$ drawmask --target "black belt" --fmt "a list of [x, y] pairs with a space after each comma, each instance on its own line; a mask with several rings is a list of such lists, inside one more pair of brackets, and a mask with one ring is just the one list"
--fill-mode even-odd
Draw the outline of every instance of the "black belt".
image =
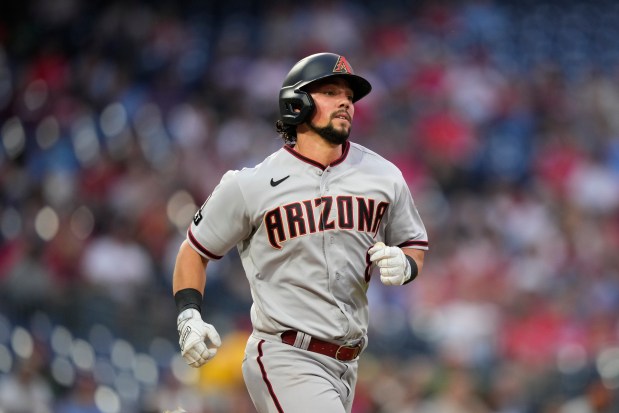
[[[292, 330], [288, 330], [281, 334], [282, 342], [289, 345], [328, 356], [340, 361], [349, 361], [358, 357], [363, 347], [363, 341], [354, 346], [349, 346], [339, 345], [308, 336], [302, 333], [307, 338], [305, 340], [301, 339], [300, 342], [297, 342], [298, 333]], [[310, 342], [308, 344], [306, 340]]]

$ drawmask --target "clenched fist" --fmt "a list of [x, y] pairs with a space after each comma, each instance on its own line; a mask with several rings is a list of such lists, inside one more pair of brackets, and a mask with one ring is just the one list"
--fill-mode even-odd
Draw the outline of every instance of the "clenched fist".
[[411, 278], [411, 267], [404, 253], [401, 248], [394, 246], [387, 246], [382, 242], [378, 242], [368, 250], [368, 254], [370, 254], [370, 260], [379, 267], [381, 276], [381, 282], [386, 285], [402, 285]]
[[[217, 348], [221, 345], [221, 340], [219, 334], [213, 326], [204, 322], [200, 314], [196, 309], [190, 308], [181, 312], [177, 319], [177, 326], [180, 338], [179, 342], [182, 356], [190, 367], [200, 367], [215, 356], [217, 352]], [[207, 346], [207, 338], [211, 345]]]

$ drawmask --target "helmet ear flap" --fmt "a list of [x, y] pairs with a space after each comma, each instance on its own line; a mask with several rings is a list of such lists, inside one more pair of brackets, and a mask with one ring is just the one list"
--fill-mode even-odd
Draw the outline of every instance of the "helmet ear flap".
[[282, 116], [282, 120], [285, 124], [298, 125], [304, 122], [313, 111], [315, 107], [313, 100], [307, 92], [291, 87], [285, 87], [280, 90], [279, 98], [280, 112]]

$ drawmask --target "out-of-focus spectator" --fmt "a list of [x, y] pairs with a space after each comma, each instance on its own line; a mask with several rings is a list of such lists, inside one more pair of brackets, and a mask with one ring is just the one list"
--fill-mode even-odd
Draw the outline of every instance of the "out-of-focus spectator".
[[558, 413], [611, 413], [616, 411], [617, 404], [617, 399], [613, 392], [603, 381], [598, 378], [589, 383], [586, 387], [584, 393], [565, 402], [558, 408]]
[[475, 124], [486, 124], [494, 115], [502, 102], [503, 90], [507, 85], [505, 77], [492, 65], [487, 61], [488, 57], [485, 53], [473, 51], [468, 57], [467, 61], [451, 64], [445, 75], [444, 86], [446, 95], [456, 111], [463, 116], [466, 120]]
[[95, 380], [91, 375], [83, 374], [77, 377], [72, 388], [67, 396], [63, 397], [55, 409], [55, 413], [102, 413], [101, 409], [98, 408], [95, 399], [95, 394], [97, 385]]
[[135, 241], [134, 223], [122, 216], [117, 215], [110, 218], [110, 222], [103, 222], [102, 233], [94, 237], [85, 248], [82, 261], [82, 272], [85, 280], [96, 289], [102, 289], [111, 299], [121, 303], [131, 302], [140, 291], [153, 281], [153, 273], [154, 269], [152, 260], [145, 248]]
[[483, 413], [490, 412], [489, 407], [480, 395], [477, 387], [477, 381], [474, 374], [466, 369], [458, 368], [452, 368], [443, 372], [444, 376], [440, 378], [436, 391], [433, 395], [423, 402], [417, 411], [424, 413]]
[[523, 395], [527, 393], [527, 386], [531, 385], [528, 381], [527, 373], [519, 363], [505, 362], [495, 368], [488, 379], [488, 390], [486, 391], [489, 406], [494, 413], [524, 413], [528, 411], [529, 401]]
[[496, 357], [498, 340], [501, 324], [500, 309], [488, 298], [487, 279], [473, 279], [456, 280], [458, 286], [453, 294], [455, 298], [430, 311], [427, 329], [431, 329], [433, 335], [436, 351], [440, 353], [443, 360], [465, 366], [489, 366]]
[[205, 412], [206, 408], [205, 398], [201, 393], [200, 389], [195, 386], [180, 382], [169, 370], [165, 370], [160, 381], [160, 386], [153, 392], [147, 396], [145, 404], [147, 411], [157, 412], [170, 411], [177, 411], [177, 409], [188, 412]]
[[581, 84], [577, 85], [577, 93], [582, 97], [575, 102], [579, 116], [579, 120], [582, 124], [577, 127], [583, 128], [593, 141], [602, 142], [613, 138], [619, 135], [619, 121], [615, 115], [619, 110], [619, 89], [616, 83], [610, 77], [603, 75], [599, 70], [594, 70], [589, 75]]
[[568, 195], [573, 204], [578, 207], [593, 215], [604, 214], [612, 214], [619, 210], [619, 177], [606, 167], [603, 159], [598, 154], [597, 158], [593, 157], [586, 158], [575, 167], [568, 179]]
[[3, 413], [52, 413], [51, 407], [53, 403], [54, 397], [50, 384], [42, 374], [41, 369], [36, 357], [19, 361], [15, 368], [15, 374], [11, 375], [6, 375], [0, 379], [0, 407]]
[[58, 301], [58, 292], [56, 282], [50, 269], [41, 261], [44, 245], [38, 241], [23, 240], [19, 244], [21, 248], [20, 258], [8, 271], [5, 277], [0, 279], [0, 286], [10, 305], [20, 313], [20, 318], [27, 319], [37, 310], [54, 311], [53, 305]]

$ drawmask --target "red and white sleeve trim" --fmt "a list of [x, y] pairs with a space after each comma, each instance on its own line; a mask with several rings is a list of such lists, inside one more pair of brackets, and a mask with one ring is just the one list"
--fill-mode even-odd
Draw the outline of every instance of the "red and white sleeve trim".
[[217, 260], [222, 258], [223, 256], [218, 255], [211, 252], [198, 241], [193, 234], [190, 227], [187, 232], [187, 238], [191, 246], [199, 253], [203, 256], [209, 259], [213, 260]]
[[429, 247], [428, 241], [424, 240], [410, 240], [405, 242], [398, 245], [398, 247], [403, 248], [413, 248], [427, 250], [429, 249], [428, 245]]

